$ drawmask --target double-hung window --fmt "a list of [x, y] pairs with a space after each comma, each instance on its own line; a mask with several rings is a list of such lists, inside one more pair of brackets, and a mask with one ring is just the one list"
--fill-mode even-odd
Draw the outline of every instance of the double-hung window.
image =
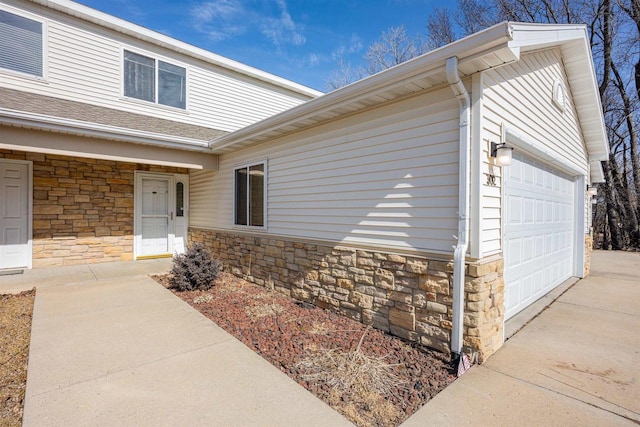
[[43, 77], [43, 60], [44, 56], [43, 49], [43, 23], [18, 15], [8, 12], [4, 10], [0, 10], [0, 68], [37, 77]]
[[124, 55], [124, 96], [182, 109], [186, 109], [186, 69], [167, 62], [125, 50]]
[[261, 227], [265, 227], [265, 184], [266, 162], [263, 162], [240, 167], [234, 169], [234, 185], [235, 189], [234, 206], [235, 216], [234, 221], [235, 225]]

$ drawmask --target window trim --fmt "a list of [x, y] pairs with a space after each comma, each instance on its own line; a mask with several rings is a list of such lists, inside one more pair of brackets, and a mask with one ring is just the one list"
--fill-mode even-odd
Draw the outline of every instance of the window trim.
[[[189, 106], [189, 90], [190, 70], [187, 65], [179, 61], [139, 49], [121, 45], [120, 66], [120, 99], [130, 102], [139, 103], [148, 106], [159, 108], [167, 109], [173, 112], [184, 113], [188, 114]], [[149, 101], [125, 95], [125, 80], [124, 75], [125, 69], [124, 64], [126, 51], [149, 58], [154, 60], [155, 68], [155, 79], [154, 83], [155, 97], [155, 101]], [[158, 90], [159, 78], [159, 61], [185, 69], [185, 107], [183, 108], [162, 104], [158, 102], [159, 96]]]
[[0, 10], [40, 23], [42, 26], [42, 76], [38, 76], [36, 75], [8, 69], [0, 67], [0, 73], [33, 80], [39, 82], [48, 83], [48, 20], [41, 16], [19, 9], [10, 6], [5, 4], [0, 4]]
[[[233, 207], [232, 228], [259, 231], [268, 231], [267, 212], [268, 208], [267, 204], [268, 174], [268, 159], [263, 159], [234, 165], [232, 170], [233, 192]], [[247, 169], [254, 166], [257, 166], [262, 165], [264, 170], [263, 189], [263, 225], [259, 226], [236, 224], [237, 203], [236, 196], [236, 171], [240, 169]], [[249, 218], [250, 201], [248, 199], [247, 208], [247, 218]], [[248, 186], [249, 180], [248, 179], [247, 184]]]

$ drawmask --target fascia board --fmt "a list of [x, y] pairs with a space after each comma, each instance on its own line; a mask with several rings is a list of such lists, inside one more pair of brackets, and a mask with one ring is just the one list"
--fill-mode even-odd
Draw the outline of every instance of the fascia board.
[[602, 164], [599, 160], [597, 161], [590, 160], [589, 165], [590, 163], [590, 179], [592, 183], [600, 183], [605, 182], [605, 178], [603, 169]]

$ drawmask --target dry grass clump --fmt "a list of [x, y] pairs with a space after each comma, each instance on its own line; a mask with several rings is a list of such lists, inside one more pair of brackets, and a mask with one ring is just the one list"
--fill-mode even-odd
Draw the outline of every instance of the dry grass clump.
[[214, 296], [210, 294], [206, 294], [204, 295], [200, 295], [193, 299], [193, 303], [196, 304], [200, 304], [207, 303], [213, 300]]
[[304, 359], [297, 363], [296, 367], [305, 373], [302, 379], [321, 385], [327, 385], [329, 390], [327, 397], [332, 406], [336, 407], [348, 418], [358, 426], [397, 426], [405, 415], [385, 398], [404, 383], [394, 371], [401, 365], [385, 363], [385, 357], [370, 357], [360, 350], [368, 328], [361, 338], [356, 349], [350, 352], [346, 352], [335, 349], [320, 352]]
[[0, 426], [20, 426], [22, 422], [23, 409], [27, 374], [27, 368], [30, 338], [31, 324], [35, 291], [31, 290], [17, 295], [0, 295]]
[[216, 284], [216, 289], [218, 293], [223, 294], [232, 294], [236, 293], [243, 292], [245, 287], [246, 287], [246, 283], [238, 280], [233, 276], [228, 273], [224, 272], [219, 275], [219, 278]]
[[250, 306], [246, 308], [246, 314], [252, 317], [259, 318], [275, 315], [278, 315], [285, 312], [287, 310], [281, 305], [274, 302], [273, 303], [267, 304], [263, 303]]
[[323, 322], [322, 323], [316, 322], [314, 321], [311, 327], [307, 332], [310, 334], [317, 335], [323, 335], [333, 331], [333, 329]]

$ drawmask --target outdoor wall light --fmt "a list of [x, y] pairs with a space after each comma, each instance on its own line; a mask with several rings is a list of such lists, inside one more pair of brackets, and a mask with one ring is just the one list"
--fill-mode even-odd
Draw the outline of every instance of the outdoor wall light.
[[588, 186], [587, 189], [587, 194], [590, 196], [596, 196], [597, 194], [597, 188], [593, 186]]
[[491, 142], [491, 151], [490, 156], [495, 158], [495, 166], [507, 166], [511, 165], [512, 159], [512, 154], [513, 148], [506, 145], [506, 143], [499, 143]]

